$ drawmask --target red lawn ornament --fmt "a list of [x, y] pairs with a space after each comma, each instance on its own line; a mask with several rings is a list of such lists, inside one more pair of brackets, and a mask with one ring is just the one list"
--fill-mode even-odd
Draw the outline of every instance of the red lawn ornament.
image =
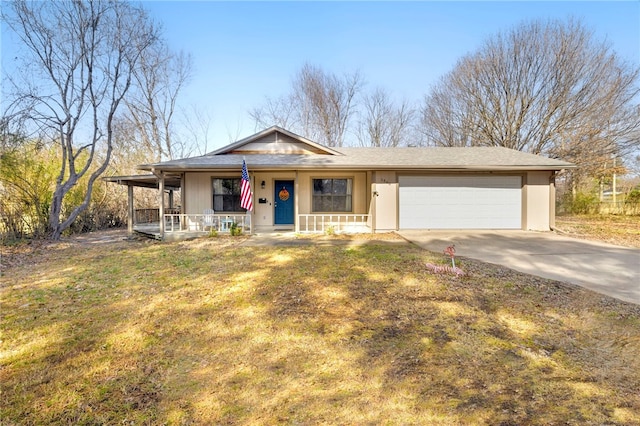
[[432, 273], [437, 274], [446, 274], [444, 273], [454, 274], [458, 277], [461, 277], [465, 275], [465, 272], [461, 269], [457, 267], [453, 267], [446, 265], [436, 265], [432, 263], [426, 263], [425, 265]]
[[446, 255], [450, 256], [452, 263], [452, 267], [455, 268], [456, 268], [455, 263], [455, 258], [454, 260], [455, 254], [455, 244], [453, 244], [445, 249], [443, 253]]
[[454, 274], [458, 277], [464, 276], [466, 273], [455, 265], [455, 245], [448, 246], [443, 252], [445, 255], [450, 256], [452, 262], [452, 266], [444, 265], [437, 265], [430, 263], [426, 263], [426, 267], [434, 274], [442, 274], [447, 273]]

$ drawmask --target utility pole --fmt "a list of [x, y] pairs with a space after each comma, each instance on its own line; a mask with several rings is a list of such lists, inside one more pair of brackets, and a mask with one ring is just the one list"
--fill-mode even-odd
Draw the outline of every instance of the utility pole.
[[613, 161], [613, 173], [612, 192], [613, 198], [614, 210], [617, 206], [616, 201], [617, 200], [616, 195], [617, 190], [616, 189], [616, 159], [614, 156]]

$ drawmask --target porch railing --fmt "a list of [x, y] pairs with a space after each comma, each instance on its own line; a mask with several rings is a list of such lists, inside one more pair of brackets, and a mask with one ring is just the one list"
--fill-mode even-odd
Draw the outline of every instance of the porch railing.
[[370, 219], [369, 214], [299, 214], [297, 231], [303, 233], [325, 233], [329, 232], [344, 233], [356, 233], [371, 232]]
[[[146, 208], [144, 209], [135, 209], [134, 214], [134, 224], [144, 224], [159, 223], [159, 208]], [[165, 208], [165, 214], [180, 214], [180, 209], [178, 208]]]
[[234, 224], [245, 232], [251, 232], [251, 225], [250, 216], [243, 214], [216, 214], [212, 215], [196, 214], [164, 214], [165, 223], [165, 232], [194, 231], [209, 231], [214, 230], [218, 232], [230, 232]]

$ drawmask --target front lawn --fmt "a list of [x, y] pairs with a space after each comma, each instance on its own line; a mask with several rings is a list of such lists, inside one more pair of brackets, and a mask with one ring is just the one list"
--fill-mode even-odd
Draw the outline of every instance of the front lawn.
[[19, 258], [10, 258], [1, 282], [0, 415], [3, 424], [426, 424], [514, 424], [640, 425], [640, 307], [567, 285], [464, 259], [458, 261], [467, 276], [431, 275], [424, 266], [426, 262], [444, 262], [443, 257], [405, 243], [352, 240], [356, 245], [308, 245], [297, 247], [242, 247], [237, 239], [220, 237], [183, 243], [123, 242], [104, 244], [58, 243], [25, 250]]
[[640, 248], [640, 216], [612, 215], [567, 215], [556, 217], [556, 226], [558, 230], [567, 235], [573, 237], [600, 241], [622, 246]]

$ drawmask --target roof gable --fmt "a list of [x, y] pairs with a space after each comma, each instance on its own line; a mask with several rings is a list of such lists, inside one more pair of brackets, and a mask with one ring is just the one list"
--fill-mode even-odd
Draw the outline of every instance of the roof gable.
[[284, 129], [277, 126], [272, 127], [226, 146], [207, 154], [207, 156], [236, 154], [244, 155], [263, 154], [316, 155], [342, 155], [341, 153], [325, 146], [318, 144]]

